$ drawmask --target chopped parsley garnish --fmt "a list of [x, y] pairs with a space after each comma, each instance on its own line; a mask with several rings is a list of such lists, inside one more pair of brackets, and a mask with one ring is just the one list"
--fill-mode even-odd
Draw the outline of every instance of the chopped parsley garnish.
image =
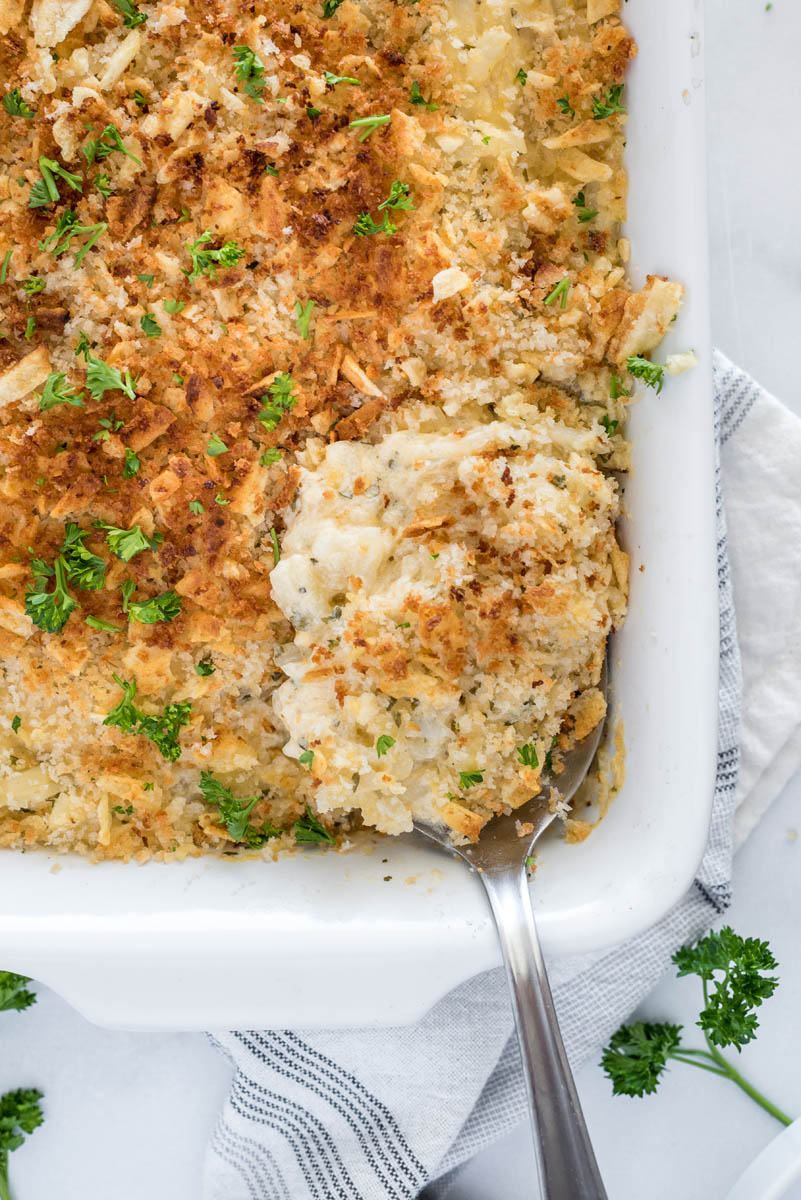
[[141, 465], [139, 457], [136, 454], [130, 447], [125, 447], [123, 474], [123, 479], [129, 479], [138, 474]]
[[377, 740], [376, 745], [376, 753], [379, 758], [387, 754], [390, 749], [395, 745], [395, 739], [389, 735], [380, 735]]
[[343, 83], [355, 86], [362, 86], [360, 81], [354, 77], [338, 76], [327, 70], [324, 73], [326, 85], [330, 87]]
[[391, 185], [390, 192], [386, 200], [377, 205], [379, 211], [387, 209], [414, 210], [414, 205], [409, 197], [410, 185], [395, 179]]
[[165, 311], [171, 315], [175, 315], [181, 312], [186, 307], [185, 302], [172, 299], [164, 299], [162, 303]]
[[617, 399], [630, 396], [630, 392], [624, 387], [621, 377], [617, 374], [613, 373], [610, 379], [610, 386], [609, 393], [611, 399]]
[[197, 675], [204, 677], [208, 677], [215, 673], [216, 669], [210, 656], [206, 656], [194, 665], [194, 669]]
[[15, 734], [19, 731], [21, 724], [21, 717], [16, 713], [11, 722], [11, 726], [12, 730]]
[[397, 232], [397, 227], [390, 221], [388, 213], [384, 212], [383, 218], [381, 223], [376, 223], [372, 218], [370, 214], [366, 212], [362, 212], [352, 227], [352, 232], [359, 237], [382, 233], [392, 236]]
[[612, 419], [608, 414], [604, 414], [600, 419], [600, 423], [606, 431], [607, 436], [611, 437], [617, 430], [619, 423], [619, 419]]
[[418, 81], [413, 81], [409, 99], [411, 104], [423, 107], [430, 111], [438, 111], [438, 106], [430, 101], [426, 101], [421, 92], [420, 86]]
[[561, 297], [560, 304], [561, 309], [566, 309], [567, 297], [570, 287], [570, 279], [566, 275], [554, 288], [548, 296], [543, 300], [547, 306], [553, 303]]
[[527, 84], [528, 74], [527, 72], [522, 66], [518, 71], [515, 76], [515, 81], [523, 85]]
[[33, 275], [23, 282], [22, 286], [27, 295], [31, 296], [42, 292], [46, 286], [46, 279]]
[[577, 210], [576, 216], [580, 223], [585, 223], [591, 220], [598, 215], [598, 210], [593, 210], [586, 206], [585, 191], [580, 191], [572, 202]]
[[208, 442], [206, 452], [209, 456], [214, 457], [218, 456], [224, 453], [228, 452], [228, 447], [220, 438], [216, 432], [213, 432]]
[[86, 385], [93, 399], [99, 401], [107, 391], [122, 390], [131, 400], [135, 400], [135, 381], [126, 369], [124, 377], [118, 368], [109, 365], [94, 356], [87, 349], [85, 356], [87, 366]]
[[84, 331], [80, 331], [79, 338], [74, 350], [74, 354], [77, 356], [83, 356], [86, 362], [89, 359], [91, 348], [88, 339]]
[[100, 429], [97, 433], [95, 433], [92, 440], [98, 442], [104, 442], [109, 440], [112, 434], [118, 432], [124, 425], [124, 421], [117, 419], [113, 413], [110, 418], [106, 417], [100, 418], [98, 422]]
[[147, 14], [143, 13], [131, 0], [111, 0], [112, 4], [120, 13], [123, 17], [124, 25], [129, 28], [135, 28], [147, 21]]
[[314, 757], [314, 750], [308, 749], [299, 754], [298, 763], [310, 769], [313, 763]]
[[575, 111], [570, 102], [569, 97], [566, 93], [563, 97], [558, 98], [556, 102], [561, 111], [564, 115], [569, 116], [571, 120], [575, 118]]
[[539, 764], [539, 762], [535, 747], [532, 743], [527, 743], [522, 746], [516, 748], [517, 750], [519, 764], [531, 768], [536, 768]]
[[36, 319], [32, 316], [28, 316], [26, 323], [26, 327], [24, 335], [26, 340], [30, 340], [32, 337], [36, 327]]
[[269, 466], [274, 465], [280, 461], [282, 456], [281, 450], [277, 448], [269, 448], [260, 456], [259, 461], [260, 465], [265, 466]]
[[84, 545], [84, 539], [89, 535], [89, 531], [81, 529], [75, 522], [68, 522], [65, 531], [65, 538], [60, 550], [60, 556], [64, 563], [69, 581], [83, 590], [97, 590], [103, 587], [105, 580], [105, 563], [103, 559], [89, 551]]
[[230, 500], [226, 499], [223, 494], [222, 491], [218, 491], [214, 498], [214, 502], [219, 505], [226, 505], [230, 503]]
[[279, 373], [269, 386], [268, 393], [262, 395], [261, 400], [263, 406], [258, 414], [257, 418], [269, 433], [275, 430], [285, 414], [289, 412], [297, 403], [297, 398], [294, 394], [294, 381], [291, 375], [287, 373]]
[[[67, 590], [66, 581], [66, 565], [59, 555], [55, 560], [53, 569], [39, 559], [34, 559], [31, 565], [33, 579], [26, 592], [25, 613], [43, 632], [58, 633], [62, 630], [72, 612], [78, 605]], [[46, 591], [49, 578], [54, 578], [54, 591]]]
[[182, 752], [178, 739], [180, 729], [189, 722], [192, 708], [191, 702], [175, 702], [167, 705], [160, 716], [150, 716], [138, 709], [134, 703], [137, 686], [135, 681], [125, 682], [115, 674], [113, 679], [124, 692], [123, 698], [104, 720], [103, 725], [117, 727], [124, 732], [145, 736], [152, 741], [164, 758], [172, 762], [176, 761]]
[[593, 119], [598, 120], [607, 118], [616, 113], [626, 113], [626, 109], [620, 102], [624, 85], [618, 84], [610, 87], [607, 91], [603, 99], [595, 98], [592, 103]]
[[214, 777], [211, 772], [202, 771], [200, 782], [200, 788], [204, 801], [208, 804], [217, 806], [219, 810], [219, 818], [234, 841], [243, 842], [252, 848], [257, 848], [269, 839], [280, 835], [282, 831], [268, 823], [258, 828], [249, 823], [250, 814], [261, 797], [257, 796], [240, 800], [234, 797], [231, 790]]
[[324, 18], [331, 18], [337, 9], [344, 0], [323, 0], [322, 10]]
[[90, 165], [96, 162], [103, 161], [115, 152], [120, 152], [141, 166], [141, 160], [126, 148], [123, 142], [122, 137], [117, 127], [113, 124], [109, 124], [103, 130], [99, 137], [89, 141], [82, 151], [86, 160]]
[[232, 267], [245, 255], [245, 250], [234, 241], [227, 241], [221, 248], [211, 250], [203, 249], [212, 239], [211, 231], [205, 231], [200, 237], [186, 247], [192, 259], [192, 270], [182, 268], [182, 272], [191, 280], [196, 279], [203, 274], [213, 281], [216, 277], [217, 267]]
[[134, 102], [138, 107], [142, 108], [147, 107], [148, 101], [139, 89], [135, 89], [132, 94], [132, 98]]
[[108, 223], [102, 222], [88, 226], [80, 225], [74, 211], [67, 209], [59, 216], [54, 233], [38, 243], [39, 249], [43, 251], [52, 246], [52, 251], [55, 256], [62, 254], [68, 249], [73, 238], [86, 234], [91, 235], [75, 256], [75, 267], [79, 266], [87, 252], [93, 247], [99, 238], [108, 229]]
[[163, 535], [156, 532], [152, 538], [147, 536], [139, 525], [126, 529], [119, 528], [102, 521], [93, 522], [95, 528], [102, 529], [106, 534], [106, 541], [109, 548], [118, 558], [127, 563], [137, 554], [146, 550], [157, 552], [160, 544], [163, 540]]
[[243, 85], [244, 92], [258, 103], [263, 103], [264, 77], [264, 66], [262, 62], [252, 49], [244, 45], [236, 45], [233, 52], [236, 68], [236, 77]]
[[182, 600], [176, 593], [170, 590], [149, 599], [141, 601], [129, 601], [127, 610], [130, 620], [147, 625], [163, 622], [171, 622], [182, 610]]
[[39, 156], [38, 163], [42, 178], [32, 185], [28, 207], [32, 209], [43, 207], [56, 202], [61, 198], [56, 181], [56, 177], [60, 178], [74, 191], [82, 192], [82, 182], [79, 176], [68, 171], [56, 161], [45, 156]]
[[87, 625], [99, 631], [113, 633], [122, 633], [122, 628], [90, 615], [84, 618]]
[[125, 807], [121, 805], [111, 806], [111, 811], [124, 816], [129, 816], [133, 814], [134, 810], [132, 804]]
[[358, 128], [362, 130], [358, 139], [361, 143], [371, 136], [380, 126], [389, 124], [391, 118], [390, 113], [360, 118], [349, 123], [349, 128]]
[[335, 838], [331, 833], [313, 814], [307, 803], [305, 816], [298, 819], [293, 825], [296, 841], [300, 843], [324, 843], [335, 844]]
[[27, 103], [22, 99], [20, 92], [18, 88], [12, 88], [2, 99], [2, 106], [9, 115], [29, 119], [35, 115], [35, 110], [31, 109]]
[[188, 506], [190, 511], [193, 515], [201, 515], [205, 513], [204, 505], [199, 501], [194, 500], [190, 501]]
[[99, 172], [95, 179], [94, 183], [97, 189], [106, 200], [113, 192], [113, 187], [108, 174], [104, 172]]
[[310, 336], [310, 322], [313, 311], [315, 307], [315, 301], [311, 300], [304, 306], [298, 299], [295, 304], [295, 318], [299, 332], [304, 340], [308, 340]]
[[483, 769], [477, 770], [461, 771], [459, 774], [459, 788], [462, 790], [467, 790], [478, 784], [483, 783]]
[[67, 404], [76, 407], [83, 407], [84, 403], [82, 393], [73, 390], [65, 386], [66, 375], [62, 373], [50, 373], [45, 381], [41, 394], [37, 396], [39, 411], [46, 411], [58, 405]]
[[665, 364], [654, 363], [649, 360], [639, 356], [632, 356], [627, 359], [626, 367], [630, 374], [636, 378], [640, 379], [648, 386], [655, 389], [657, 393], [661, 392], [664, 384]]
[[0, 284], [5, 284], [7, 276], [8, 268], [14, 250], [10, 247], [6, 252], [3, 259], [2, 264], [0, 267]]
[[307, 106], [306, 111], [307, 117], [311, 120], [315, 120], [322, 114], [322, 110], [312, 106]]
[[281, 553], [277, 533], [274, 527], [271, 527], [269, 534], [271, 541], [273, 555], [274, 565], [277, 565], [281, 557]]
[[148, 313], [142, 316], [140, 322], [141, 327], [148, 338], [157, 338], [162, 336], [162, 330], [152, 315]]

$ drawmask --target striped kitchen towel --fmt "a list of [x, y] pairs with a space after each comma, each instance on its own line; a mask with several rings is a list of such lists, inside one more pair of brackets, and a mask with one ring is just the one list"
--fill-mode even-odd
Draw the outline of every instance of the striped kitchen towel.
[[[469, 980], [444, 998], [416, 1025], [398, 1028], [232, 1032], [212, 1037], [234, 1067], [232, 1086], [208, 1151], [203, 1200], [405, 1200], [425, 1193], [426, 1200], [439, 1200], [452, 1190], [460, 1165], [526, 1117], [526, 1103], [503, 972], [499, 968]], [[733, 849], [744, 838], [801, 762], [801, 700], [797, 683], [801, 662], [801, 623], [794, 558], [785, 549], [801, 545], [801, 488], [797, 467], [801, 452], [801, 422], [728, 361], [715, 354], [716, 410], [720, 456], [718, 483], [718, 562], [721, 628], [719, 750], [714, 810], [708, 846], [692, 890], [657, 926], [612, 952], [553, 962], [551, 976], [568, 1053], [575, 1066], [596, 1050], [659, 980], [676, 946], [704, 932], [729, 904]], [[764, 620], [766, 594], [770, 597], [771, 621]]]

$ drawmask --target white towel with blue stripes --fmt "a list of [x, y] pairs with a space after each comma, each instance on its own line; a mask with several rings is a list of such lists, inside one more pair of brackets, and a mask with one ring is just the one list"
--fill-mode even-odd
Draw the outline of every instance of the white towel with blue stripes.
[[[340, 1030], [272, 1030], [215, 1034], [212, 1040], [232, 1060], [232, 1085], [207, 1152], [203, 1200], [405, 1200], [425, 1194], [426, 1200], [439, 1200], [451, 1190], [460, 1165], [526, 1117], [526, 1106], [505, 982], [501, 968], [470, 979], [443, 999], [418, 1023], [408, 1027]], [[720, 467], [718, 482], [718, 560], [721, 626], [719, 751], [714, 811], [708, 846], [692, 890], [658, 925], [613, 952], [553, 962], [551, 976], [565, 1041], [574, 1066], [596, 1050], [659, 980], [676, 946], [706, 931], [729, 904], [733, 852], [801, 763], [801, 690], [798, 686], [801, 608], [798, 602], [798, 548], [801, 544], [801, 421], [718, 353], [715, 368]]]

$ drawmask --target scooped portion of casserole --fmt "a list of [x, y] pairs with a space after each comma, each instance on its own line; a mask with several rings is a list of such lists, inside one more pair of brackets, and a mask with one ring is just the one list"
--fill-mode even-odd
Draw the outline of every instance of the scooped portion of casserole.
[[661, 387], [662, 368], [647, 359], [677, 315], [682, 286], [652, 275], [637, 293], [626, 282], [625, 70], [636, 49], [613, 0], [281, 0], [249, 6], [81, 0], [0, 0], [0, 328], [0, 845], [72, 849], [95, 857], [150, 858], [328, 842], [362, 825], [397, 834], [419, 814], [472, 838], [501, 806], [518, 806], [539, 789], [541, 773], [605, 715], [598, 684], [608, 633], [625, 615], [628, 560], [616, 541], [620, 472], [629, 464], [623, 424], [636, 377]]

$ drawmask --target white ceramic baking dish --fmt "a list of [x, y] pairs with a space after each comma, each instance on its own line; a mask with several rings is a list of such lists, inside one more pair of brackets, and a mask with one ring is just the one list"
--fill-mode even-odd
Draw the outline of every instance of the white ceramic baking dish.
[[[543, 938], [552, 955], [600, 948], [634, 934], [665, 913], [690, 884], [705, 843], [711, 804], [716, 744], [717, 602], [704, 149], [704, 97], [700, 0], [630, 0], [625, 12], [641, 46], [627, 90], [630, 114], [628, 152], [633, 278], [640, 285], [647, 270], [683, 280], [689, 298], [665, 350], [696, 349], [701, 367], [670, 382], [661, 397], [649, 392], [633, 413], [634, 469], [626, 486], [625, 539], [633, 564], [629, 621], [613, 646], [613, 709], [625, 722], [626, 783], [603, 824], [580, 846], [553, 839], [542, 849], [533, 892]], [[32, 975], [54, 987], [90, 1019], [103, 1024], [141, 1029], [397, 1023], [416, 1019], [450, 987], [500, 960], [481, 886], [461, 865], [409, 839], [376, 839], [370, 852], [305, 852], [277, 863], [220, 861], [209, 858], [181, 865], [99, 865], [37, 853], [3, 853], [0, 877], [0, 965]]]

